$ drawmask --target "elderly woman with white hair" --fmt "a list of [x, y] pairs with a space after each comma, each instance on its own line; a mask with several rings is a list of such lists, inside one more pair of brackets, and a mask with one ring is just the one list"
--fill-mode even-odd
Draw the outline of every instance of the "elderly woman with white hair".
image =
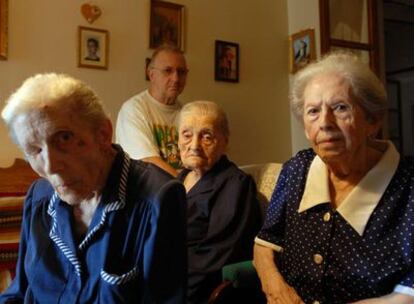
[[33, 169], [42, 177], [31, 186], [25, 201], [23, 220], [16, 276], [12, 284], [0, 297], [0, 303], [185, 303], [186, 281], [185, 206], [185, 188], [166, 173], [153, 165], [133, 160], [118, 146], [112, 144], [112, 124], [104, 111], [100, 100], [90, 87], [78, 80], [62, 74], [41, 74], [30, 78], [9, 98], [2, 114], [13, 138], [21, 149]]
[[222, 282], [221, 269], [224, 265], [245, 260], [252, 258], [253, 240], [260, 226], [260, 213], [259, 204], [256, 197], [256, 190], [254, 181], [226, 157], [225, 153], [229, 138], [229, 129], [226, 114], [216, 103], [208, 101], [196, 101], [186, 104], [182, 109], [178, 118], [179, 148], [184, 168], [178, 177], [184, 183], [187, 193], [188, 292], [187, 303], [207, 303], [210, 293]]
[[258, 272], [268, 303], [414, 303], [414, 166], [399, 155], [391, 142], [376, 139], [386, 111], [386, 94], [382, 84], [366, 65], [353, 55], [339, 52], [331, 54], [301, 70], [294, 78], [291, 95], [292, 111], [303, 124], [306, 135], [312, 147], [299, 153], [284, 165], [270, 203], [265, 222], [255, 241], [254, 264]]

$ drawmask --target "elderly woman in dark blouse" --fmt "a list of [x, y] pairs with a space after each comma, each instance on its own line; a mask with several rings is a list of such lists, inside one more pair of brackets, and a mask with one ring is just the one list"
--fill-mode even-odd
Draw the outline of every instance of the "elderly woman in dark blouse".
[[365, 64], [352, 55], [345, 53], [334, 53], [298, 72], [293, 83], [291, 98], [293, 111], [302, 122], [312, 148], [299, 153], [284, 165], [269, 207], [264, 225], [256, 239], [254, 262], [269, 303], [414, 303], [414, 166], [400, 156], [391, 142], [375, 139], [382, 123], [386, 108], [386, 93], [381, 83]]
[[228, 160], [224, 153], [228, 144], [229, 130], [226, 116], [222, 109], [215, 103], [206, 101], [197, 101], [185, 105], [181, 111], [178, 119], [179, 147], [183, 164], [185, 169], [178, 176], [183, 182], [187, 191], [188, 255], [188, 303], [206, 303], [211, 292], [221, 281], [221, 269], [224, 265], [252, 258], [252, 252], [254, 237], [260, 226], [260, 215], [259, 204], [256, 198], [256, 189], [253, 179], [238, 169], [236, 165]]

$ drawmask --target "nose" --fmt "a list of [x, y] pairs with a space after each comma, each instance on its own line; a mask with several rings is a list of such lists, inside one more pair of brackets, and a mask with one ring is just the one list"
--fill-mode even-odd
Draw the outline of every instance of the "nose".
[[179, 73], [180, 72], [176, 69], [172, 72], [171, 77], [174, 81], [178, 82], [180, 78]]
[[200, 146], [200, 139], [196, 135], [192, 137], [190, 145], [190, 149], [193, 150], [198, 150]]
[[320, 122], [320, 129], [322, 130], [332, 129], [335, 123], [335, 118], [334, 114], [330, 108], [326, 106], [324, 107], [323, 108], [321, 114], [319, 118]]
[[47, 147], [46, 147], [43, 152], [44, 170], [47, 175], [50, 175], [55, 174], [62, 171], [63, 167], [63, 161], [61, 153], [62, 153], [53, 148]]

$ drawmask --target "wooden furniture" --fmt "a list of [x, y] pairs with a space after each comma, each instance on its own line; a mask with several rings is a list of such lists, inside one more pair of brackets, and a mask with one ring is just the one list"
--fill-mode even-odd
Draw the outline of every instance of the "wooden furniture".
[[16, 159], [12, 166], [7, 168], [0, 168], [0, 293], [10, 284], [12, 278], [14, 277], [17, 258], [21, 223], [22, 219], [23, 205], [24, 197], [30, 185], [38, 176], [31, 168], [27, 162], [21, 159]]

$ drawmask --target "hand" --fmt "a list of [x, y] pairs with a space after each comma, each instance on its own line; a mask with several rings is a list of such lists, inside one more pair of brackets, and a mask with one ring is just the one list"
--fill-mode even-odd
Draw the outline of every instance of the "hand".
[[262, 282], [262, 289], [266, 296], [267, 302], [269, 304], [302, 304], [304, 303], [298, 295], [294, 289], [294, 288], [289, 285], [281, 278], [279, 274], [277, 275], [272, 275], [265, 279], [264, 276]]

